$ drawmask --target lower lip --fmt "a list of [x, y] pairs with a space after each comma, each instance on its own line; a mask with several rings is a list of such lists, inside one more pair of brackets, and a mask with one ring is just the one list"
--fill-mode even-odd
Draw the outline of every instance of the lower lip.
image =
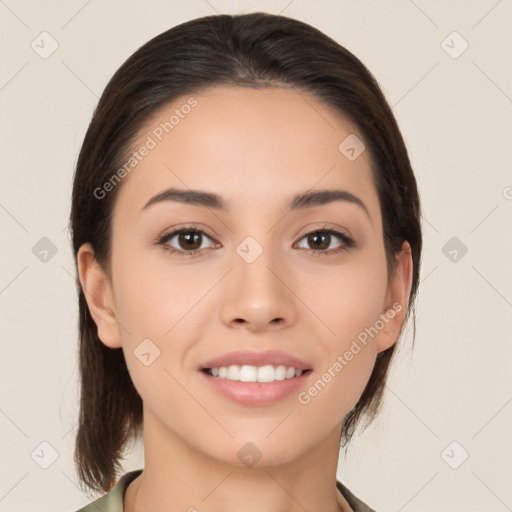
[[284, 380], [265, 383], [253, 382], [245, 382], [216, 377], [210, 375], [203, 371], [199, 371], [209, 384], [218, 392], [222, 395], [242, 405], [259, 406], [271, 405], [285, 398], [303, 386], [306, 380], [313, 371], [309, 370], [299, 376]]

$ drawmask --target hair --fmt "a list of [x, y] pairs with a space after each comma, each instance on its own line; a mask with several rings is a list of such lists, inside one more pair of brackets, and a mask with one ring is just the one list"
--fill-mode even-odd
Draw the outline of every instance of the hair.
[[[283, 16], [257, 12], [241, 15], [214, 15], [191, 20], [161, 33], [142, 46], [125, 61], [108, 82], [93, 114], [78, 157], [73, 183], [70, 225], [77, 275], [76, 282], [79, 299], [79, 343], [80, 407], [74, 459], [81, 482], [94, 491], [110, 491], [122, 466], [120, 460], [129, 442], [139, 441], [143, 427], [143, 403], [131, 380], [121, 348], [109, 349], [100, 340], [78, 277], [77, 253], [82, 244], [90, 242], [95, 252], [95, 259], [110, 276], [110, 260], [112, 237], [112, 215], [121, 183], [100, 200], [94, 194], [129, 157], [140, 130], [163, 108], [182, 95], [203, 92], [211, 87], [228, 86], [254, 88], [286, 86], [311, 95], [357, 127], [370, 154], [372, 179], [377, 191], [381, 210], [388, 279], [394, 274], [398, 254], [404, 240], [410, 243], [413, 265], [412, 285], [403, 324], [413, 315], [418, 284], [422, 242], [420, 202], [416, 182], [405, 145], [392, 111], [372, 74], [351, 52], [317, 29], [303, 22]], [[378, 354], [372, 373], [360, 398], [344, 419], [340, 437], [340, 446], [345, 446], [351, 439], [357, 426], [366, 420], [364, 429], [379, 412], [389, 366], [396, 344]]]

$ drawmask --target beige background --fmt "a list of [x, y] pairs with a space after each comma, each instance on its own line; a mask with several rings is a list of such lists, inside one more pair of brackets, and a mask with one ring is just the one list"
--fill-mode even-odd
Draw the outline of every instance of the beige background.
[[[383, 411], [374, 425], [356, 440], [346, 459], [341, 455], [338, 477], [379, 512], [470, 511], [500, 512], [512, 509], [512, 405], [510, 320], [512, 316], [511, 234], [512, 206], [512, 68], [512, 6], [509, 0], [449, 1], [264, 1], [200, 0], [181, 2], [150, 0], [135, 2], [81, 0], [44, 2], [0, 0], [1, 67], [0, 72], [1, 136], [0, 217], [2, 241], [0, 289], [1, 330], [0, 387], [0, 511], [74, 511], [89, 501], [78, 489], [72, 459], [77, 409], [77, 304], [74, 286], [74, 269], [67, 229], [73, 168], [92, 112], [107, 81], [124, 60], [151, 37], [186, 20], [210, 14], [262, 11], [294, 17], [316, 26], [355, 53], [377, 77], [394, 110], [407, 142], [423, 200], [425, 250], [418, 306], [417, 338], [412, 352], [410, 334], [391, 373]], [[51, 240], [58, 252], [43, 263], [32, 251], [43, 236]], [[53, 38], [58, 44], [56, 51], [45, 59], [31, 47], [44, 37], [47, 50]], [[452, 262], [454, 246], [446, 245], [455, 236], [469, 251]], [[141, 451], [131, 454], [125, 465], [126, 471], [143, 466]]]

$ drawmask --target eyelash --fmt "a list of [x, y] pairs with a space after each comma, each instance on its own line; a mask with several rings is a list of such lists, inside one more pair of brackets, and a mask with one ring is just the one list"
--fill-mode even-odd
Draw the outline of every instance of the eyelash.
[[[167, 242], [176, 236], [182, 233], [198, 233], [212, 240], [210, 236], [202, 230], [196, 228], [192, 226], [187, 226], [180, 229], [163, 235], [157, 239], [156, 244], [162, 247], [163, 250], [181, 257], [193, 257], [198, 256], [198, 254], [205, 249], [196, 249], [189, 251], [185, 251], [173, 248], [167, 245]], [[327, 228], [322, 228], [309, 232], [302, 236], [300, 240], [311, 235], [318, 234], [324, 234], [333, 235], [339, 238], [342, 243], [338, 248], [330, 250], [322, 250], [308, 249], [316, 256], [334, 255], [347, 250], [355, 246], [355, 241], [343, 233], [333, 229]]]

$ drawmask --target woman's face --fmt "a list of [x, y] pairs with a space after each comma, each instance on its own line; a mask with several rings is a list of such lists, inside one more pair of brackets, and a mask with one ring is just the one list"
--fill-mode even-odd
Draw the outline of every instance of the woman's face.
[[[100, 338], [109, 347], [122, 347], [132, 380], [144, 403], [145, 423], [203, 453], [230, 464], [243, 464], [239, 451], [251, 442], [260, 455], [259, 465], [290, 462], [327, 439], [338, 441], [342, 420], [358, 400], [370, 377], [377, 353], [394, 344], [404, 317], [410, 285], [410, 267], [404, 266], [388, 284], [379, 201], [371, 177], [369, 155], [355, 137], [363, 138], [355, 128], [307, 94], [276, 88], [260, 90], [224, 87], [184, 97], [159, 112], [139, 135], [135, 154], [121, 183], [112, 221], [111, 282], [101, 281], [99, 272], [81, 280], [85, 288], [105, 299], [102, 315], [90, 301]], [[310, 369], [288, 395], [264, 403], [259, 397], [236, 400], [222, 394], [201, 369], [208, 360], [239, 350], [259, 352], [276, 349], [299, 359]], [[211, 201], [202, 204], [170, 199], [146, 203], [171, 187], [189, 193], [193, 190], [216, 195], [223, 208]], [[294, 197], [321, 191], [344, 191], [336, 200], [301, 200], [291, 207]], [[324, 233], [332, 229], [341, 235]]]

